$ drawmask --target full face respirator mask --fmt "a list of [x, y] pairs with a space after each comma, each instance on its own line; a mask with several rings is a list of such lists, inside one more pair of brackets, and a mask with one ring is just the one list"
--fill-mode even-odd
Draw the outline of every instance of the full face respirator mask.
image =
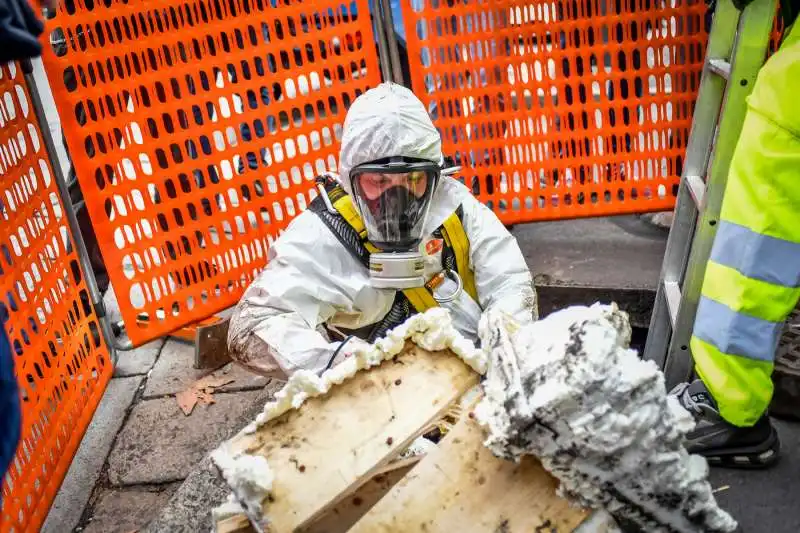
[[399, 157], [393, 157], [359, 165], [351, 170], [350, 175], [354, 200], [363, 220], [369, 241], [381, 251], [370, 255], [370, 273], [372, 285], [377, 288], [394, 289], [405, 289], [424, 286], [424, 261], [419, 249], [424, 235], [424, 228], [433, 196], [442, 174], [441, 165], [430, 161]]

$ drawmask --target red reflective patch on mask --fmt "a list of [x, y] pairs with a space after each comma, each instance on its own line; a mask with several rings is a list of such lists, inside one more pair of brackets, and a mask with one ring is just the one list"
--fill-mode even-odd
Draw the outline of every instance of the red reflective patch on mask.
[[443, 239], [432, 239], [426, 243], [426, 253], [429, 255], [435, 255], [443, 249]]

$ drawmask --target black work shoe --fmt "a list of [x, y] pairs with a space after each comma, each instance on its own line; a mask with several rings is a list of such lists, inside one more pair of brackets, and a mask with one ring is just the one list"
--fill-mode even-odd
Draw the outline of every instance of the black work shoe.
[[689, 453], [703, 455], [710, 465], [734, 468], [765, 468], [774, 464], [779, 456], [780, 444], [777, 432], [766, 413], [751, 427], [739, 427], [729, 423], [722, 418], [710, 393], [701, 380], [697, 380], [692, 383], [679, 384], [669, 394], [676, 397], [684, 408], [691, 413], [696, 422], [695, 428], [686, 435], [685, 445]]

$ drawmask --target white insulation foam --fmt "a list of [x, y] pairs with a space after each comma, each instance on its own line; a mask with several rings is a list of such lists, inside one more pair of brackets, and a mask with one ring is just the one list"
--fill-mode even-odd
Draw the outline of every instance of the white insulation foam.
[[481, 321], [480, 335], [490, 360], [483, 398], [474, 413], [489, 434], [485, 443], [496, 456], [514, 460], [525, 454], [535, 455], [560, 482], [559, 494], [582, 506], [606, 511], [633, 523], [649, 533], [733, 532], [738, 524], [716, 504], [708, 478], [708, 465], [703, 457], [688, 454], [682, 444], [683, 436], [695, 426], [690, 414], [667, 394], [662, 374], [653, 362], [640, 360], [635, 351], [628, 349], [631, 331], [626, 314], [613, 306], [571, 307], [522, 328], [502, 313], [487, 313]]
[[[433, 308], [423, 313], [416, 314], [371, 345], [359, 346], [352, 355], [341, 363], [319, 376], [309, 371], [298, 371], [291, 376], [286, 384], [264, 408], [254, 421], [242, 431], [247, 434], [254, 433], [261, 426], [293, 409], [297, 409], [309, 398], [327, 394], [334, 385], [338, 385], [353, 377], [360, 371], [377, 366], [401, 353], [408, 339], [421, 348], [430, 351], [450, 350], [478, 373], [483, 374], [487, 371], [487, 355], [459, 333], [453, 325], [449, 311], [443, 308]], [[251, 517], [259, 517], [272, 485], [272, 474], [265, 458], [241, 452], [237, 453], [232, 452], [228, 443], [223, 443], [211, 456], [238, 501]], [[410, 451], [422, 454], [422, 449], [418, 447]]]
[[389, 331], [385, 337], [378, 340], [372, 345], [358, 346], [352, 355], [336, 366], [326, 371], [320, 376], [308, 371], [301, 370], [292, 375], [285, 386], [275, 396], [274, 401], [268, 402], [255, 421], [244, 429], [244, 433], [252, 433], [266, 423], [292, 409], [298, 408], [309, 398], [326, 394], [332, 386], [338, 385], [355, 376], [357, 372], [374, 367], [398, 355], [403, 349], [407, 340], [428, 351], [440, 351], [449, 349], [475, 371], [483, 375], [487, 368], [487, 356], [459, 333], [453, 324], [448, 310], [438, 307], [410, 317], [406, 322]]

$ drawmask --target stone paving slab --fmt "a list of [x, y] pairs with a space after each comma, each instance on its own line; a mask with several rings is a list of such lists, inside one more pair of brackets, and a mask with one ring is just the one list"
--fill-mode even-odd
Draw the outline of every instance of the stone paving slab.
[[114, 485], [153, 484], [170, 482], [184, 479], [198, 462], [221, 442], [230, 437], [243, 426], [240, 418], [256, 403], [265, 403], [269, 393], [265, 390], [214, 394], [215, 403], [210, 405], [197, 405], [190, 416], [185, 416], [173, 396], [143, 401], [135, 406], [109, 457], [109, 480]]
[[130, 533], [138, 530], [147, 524], [153, 517], [155, 512], [167, 503], [180, 484], [176, 483], [152, 488], [137, 487], [118, 489], [105, 489], [101, 491], [94, 506], [92, 516], [84, 529], [82, 533]]
[[121, 377], [147, 374], [154, 365], [158, 356], [162, 349], [165, 343], [165, 339], [159, 339], [132, 350], [131, 351], [117, 351], [118, 360], [114, 372], [114, 377]]
[[[169, 339], [164, 346], [158, 359], [149, 377], [143, 398], [150, 398], [172, 394], [176, 394], [186, 389], [199, 379], [209, 373], [208, 369], [193, 369], [194, 355], [194, 348], [192, 344], [175, 339]], [[225, 372], [234, 382], [217, 390], [222, 391], [251, 390], [263, 388], [269, 380], [231, 363], [216, 372]]]
[[116, 435], [123, 423], [126, 411], [131, 404], [143, 378], [138, 377], [116, 378], [110, 381], [76, 454], [51, 508], [42, 530], [43, 533], [61, 533], [71, 531], [77, 526], [114, 441]]
[[164, 506], [154, 510], [152, 521], [138, 533], [189, 533], [213, 531], [211, 516], [212, 509], [225, 502], [231, 490], [219, 473], [210, 457], [206, 457], [192, 472]]
[[[191, 472], [165, 506], [157, 511], [157, 516], [143, 529], [138, 533], [183, 533], [206, 532], [212, 530], [211, 510], [224, 502], [231, 490], [222, 478], [210, 457], [206, 455], [201, 462], [193, 467]], [[281, 389], [285, 382], [273, 380], [267, 386], [259, 397], [249, 406], [245, 408], [236, 425], [237, 431], [253, 420], [262, 409], [265, 402]]]

